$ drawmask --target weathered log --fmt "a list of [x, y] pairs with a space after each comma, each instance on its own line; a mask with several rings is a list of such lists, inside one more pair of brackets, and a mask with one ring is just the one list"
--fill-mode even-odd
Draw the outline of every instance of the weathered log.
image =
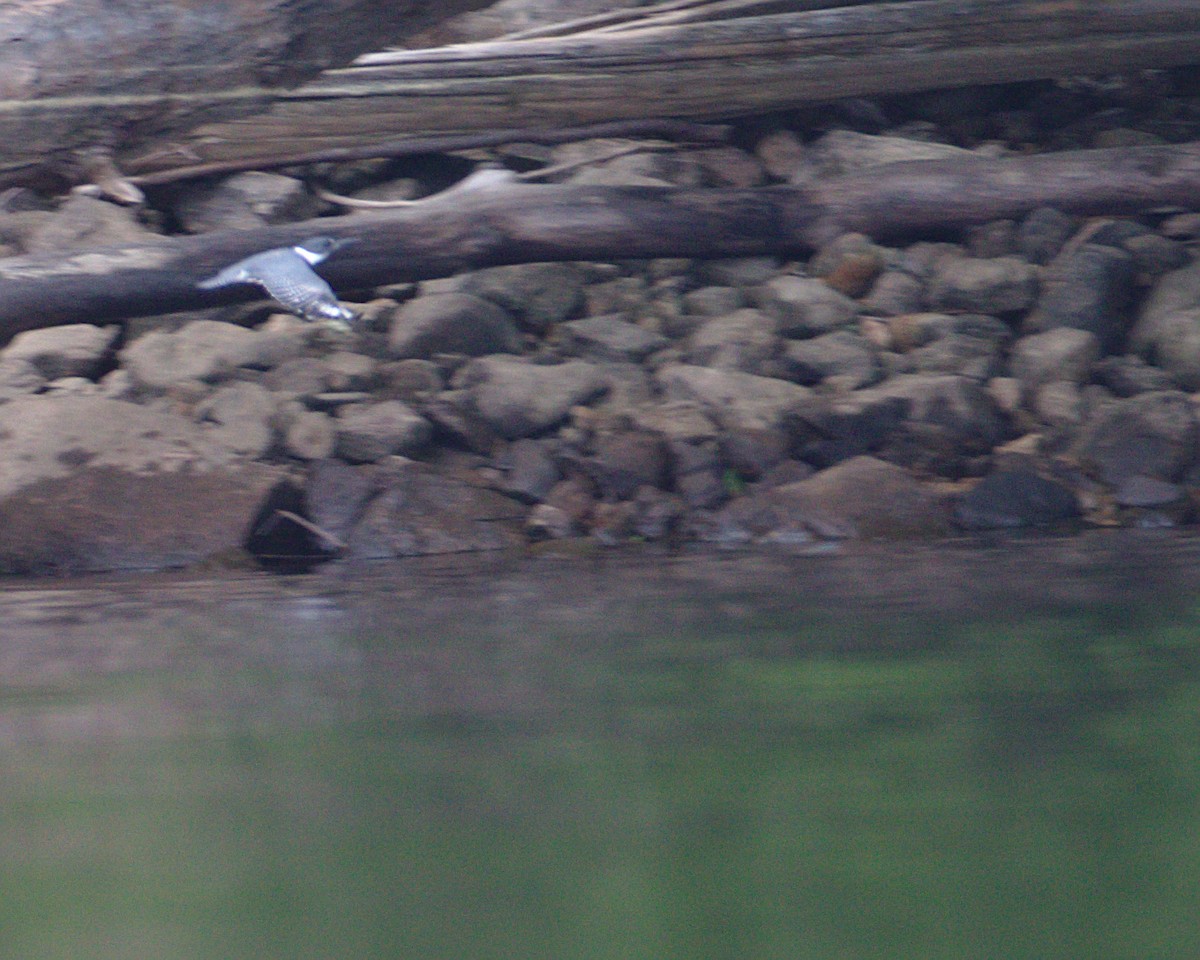
[[261, 296], [253, 287], [200, 291], [195, 284], [230, 263], [259, 250], [295, 243], [316, 233], [361, 239], [323, 264], [322, 271], [340, 290], [366, 289], [382, 283], [446, 276], [462, 270], [515, 262], [656, 257], [729, 257], [762, 254], [797, 255], [848, 229], [887, 238], [1016, 216], [1045, 205], [1084, 215], [1143, 210], [1163, 206], [1200, 207], [1200, 142], [1174, 147], [1142, 147], [994, 159], [976, 158], [891, 164], [805, 186], [742, 190], [506, 184], [497, 188], [452, 192], [397, 211], [320, 219], [259, 230], [221, 232], [146, 245], [0, 259], [0, 338], [30, 328], [72, 322], [94, 322], [217, 305]]
[[488, 0], [219, 0], [206, 3], [177, 0], [13, 0], [0, 6], [0, 183], [55, 162], [69, 164], [74, 149], [99, 146], [129, 150], [168, 143], [171, 136], [205, 121], [263, 110], [275, 93], [448, 16], [487, 5]]
[[194, 160], [175, 155], [125, 155], [123, 166], [130, 173], [150, 173], [196, 163], [231, 162], [249, 166], [331, 148], [354, 148], [408, 136], [527, 127], [563, 126], [644, 117], [724, 118], [838, 99], [962, 85], [1046, 78], [1101, 70], [1106, 73], [1200, 62], [1200, 23], [1195, 0], [916, 0], [867, 3], [845, 1], [812, 11], [810, 0], [793, 0], [787, 12], [714, 21], [517, 41], [499, 41], [369, 55], [352, 67], [327, 72], [320, 80], [282, 95], [265, 115], [203, 126], [181, 141]]

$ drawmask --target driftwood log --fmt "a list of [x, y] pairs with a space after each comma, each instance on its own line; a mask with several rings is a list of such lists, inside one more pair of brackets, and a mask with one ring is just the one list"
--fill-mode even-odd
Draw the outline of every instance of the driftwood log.
[[361, 239], [323, 264], [322, 271], [339, 290], [364, 290], [382, 283], [444, 276], [463, 270], [516, 262], [655, 257], [730, 257], [760, 254], [799, 255], [849, 229], [883, 239], [1021, 215], [1043, 204], [1079, 214], [1129, 213], [1154, 207], [1200, 207], [1200, 142], [1179, 146], [1099, 150], [998, 159], [971, 158], [892, 164], [806, 186], [740, 190], [504, 184], [495, 188], [451, 192], [396, 211], [321, 219], [259, 230], [221, 232], [145, 245], [0, 259], [0, 340], [24, 329], [74, 322], [96, 322], [203, 307], [262, 297], [253, 287], [200, 291], [195, 285], [222, 267], [259, 250], [295, 243], [316, 233]]
[[265, 110], [277, 92], [459, 12], [485, 6], [489, 0], [216, 0], [200, 3], [187, 0], [10, 0], [0, 5], [0, 183], [13, 183], [44, 169], [77, 180], [73, 151], [84, 148], [161, 149], [171, 146], [171, 138], [205, 121]]
[[707, 22], [675, 22], [663, 16], [620, 24], [623, 29], [367, 55], [351, 67], [326, 72], [319, 80], [278, 96], [272, 109], [259, 116], [204, 125], [179, 141], [185, 152], [124, 152], [123, 167], [128, 174], [187, 175], [189, 167], [220, 163], [234, 169], [279, 165], [320, 150], [355, 149], [407, 137], [516, 128], [543, 128], [645, 118], [726, 118], [840, 99], [963, 85], [1160, 68], [1200, 62], [1200, 23], [1195, 0], [835, 0], [782, 0], [769, 4], [741, 4], [741, 9], [772, 11]]

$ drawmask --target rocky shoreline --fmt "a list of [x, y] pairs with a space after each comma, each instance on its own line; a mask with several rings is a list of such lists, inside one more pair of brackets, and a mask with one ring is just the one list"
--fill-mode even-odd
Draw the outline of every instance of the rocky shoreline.
[[[888, 247], [856, 233], [837, 237], [803, 263], [764, 259], [523, 264], [370, 291], [340, 291], [362, 311], [360, 330], [346, 337], [259, 306], [164, 316], [120, 326], [68, 326], [19, 333], [0, 355], [0, 573], [179, 567], [218, 557], [360, 559], [513, 548], [547, 540], [808, 546], [848, 538], [906, 538], [1035, 526], [1182, 526], [1200, 519], [1200, 212], [1172, 209], [1140, 217], [1084, 221], [1045, 207], [1017, 220], [982, 224], [951, 242], [920, 238]], [[752, 186], [808, 180], [890, 160], [1064, 146], [1064, 130], [1075, 129], [1079, 146], [1163, 141], [1170, 107], [1175, 139], [1195, 138], [1200, 112], [1191, 74], [1133, 114], [1131, 85], [1032, 85], [830, 109], [823, 130], [800, 129], [798, 118], [746, 126], [738, 145], [684, 153], [640, 153], [585, 166], [568, 179], [607, 184]], [[138, 212], [79, 194], [58, 202], [11, 191], [0, 214], [0, 255], [144, 240], [163, 225], [188, 232], [300, 220], [330, 211], [299, 177], [251, 172], [166, 193]], [[362, 163], [325, 173], [365, 199], [408, 195], [415, 185], [398, 164]], [[545, 163], [611, 152], [612, 143], [589, 142], [545, 151]], [[1052, 123], [1072, 102], [1087, 102], [1071, 122]]]

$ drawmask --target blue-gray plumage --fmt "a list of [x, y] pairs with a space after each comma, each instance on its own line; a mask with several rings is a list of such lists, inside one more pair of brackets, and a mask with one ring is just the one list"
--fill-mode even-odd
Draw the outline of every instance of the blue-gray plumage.
[[200, 289], [212, 289], [239, 283], [251, 283], [262, 287], [270, 296], [287, 309], [305, 319], [347, 323], [355, 319], [355, 315], [339, 303], [331, 287], [312, 268], [342, 246], [356, 241], [352, 238], [339, 240], [328, 237], [313, 237], [293, 247], [277, 248], [253, 255], [230, 266], [197, 285]]

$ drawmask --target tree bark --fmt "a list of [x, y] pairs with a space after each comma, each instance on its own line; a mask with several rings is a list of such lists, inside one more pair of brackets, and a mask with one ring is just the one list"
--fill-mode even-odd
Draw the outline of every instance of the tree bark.
[[[792, 12], [720, 20], [527, 40], [490, 42], [372, 55], [354, 66], [329, 72], [318, 81], [282, 95], [265, 115], [203, 126], [182, 141], [197, 163], [237, 162], [247, 166], [326, 148], [353, 147], [410, 136], [525, 127], [555, 127], [643, 117], [725, 118], [843, 98], [1098, 72], [1111, 73], [1200, 62], [1200, 23], [1195, 0], [917, 0], [813, 5], [809, 0], [792, 0]], [[140, 175], [187, 164], [182, 159], [160, 155], [126, 155], [126, 172]]]
[[228, 231], [146, 245], [0, 259], [0, 338], [30, 328], [75, 322], [98, 322], [262, 298], [254, 287], [201, 291], [196, 284], [230, 263], [260, 250], [293, 244], [317, 233], [361, 240], [339, 252], [320, 270], [339, 290], [364, 290], [383, 283], [430, 278], [498, 264], [560, 260], [799, 255], [850, 229], [885, 239], [1020, 215], [1044, 204], [1079, 214], [1127, 213], [1163, 205], [1200, 206], [1200, 142], [1176, 147], [1141, 147], [994, 159], [976, 158], [891, 164], [807, 186], [741, 190], [508, 184], [492, 189], [452, 192], [388, 213], [325, 218], [260, 230]]
[[0, 7], [0, 182], [10, 182], [52, 160], [68, 163], [71, 150], [97, 146], [131, 150], [157, 144], [202, 122], [264, 110], [276, 92], [458, 12], [485, 6], [488, 0], [215, 0], [202, 3], [186, 0], [11, 0]]

